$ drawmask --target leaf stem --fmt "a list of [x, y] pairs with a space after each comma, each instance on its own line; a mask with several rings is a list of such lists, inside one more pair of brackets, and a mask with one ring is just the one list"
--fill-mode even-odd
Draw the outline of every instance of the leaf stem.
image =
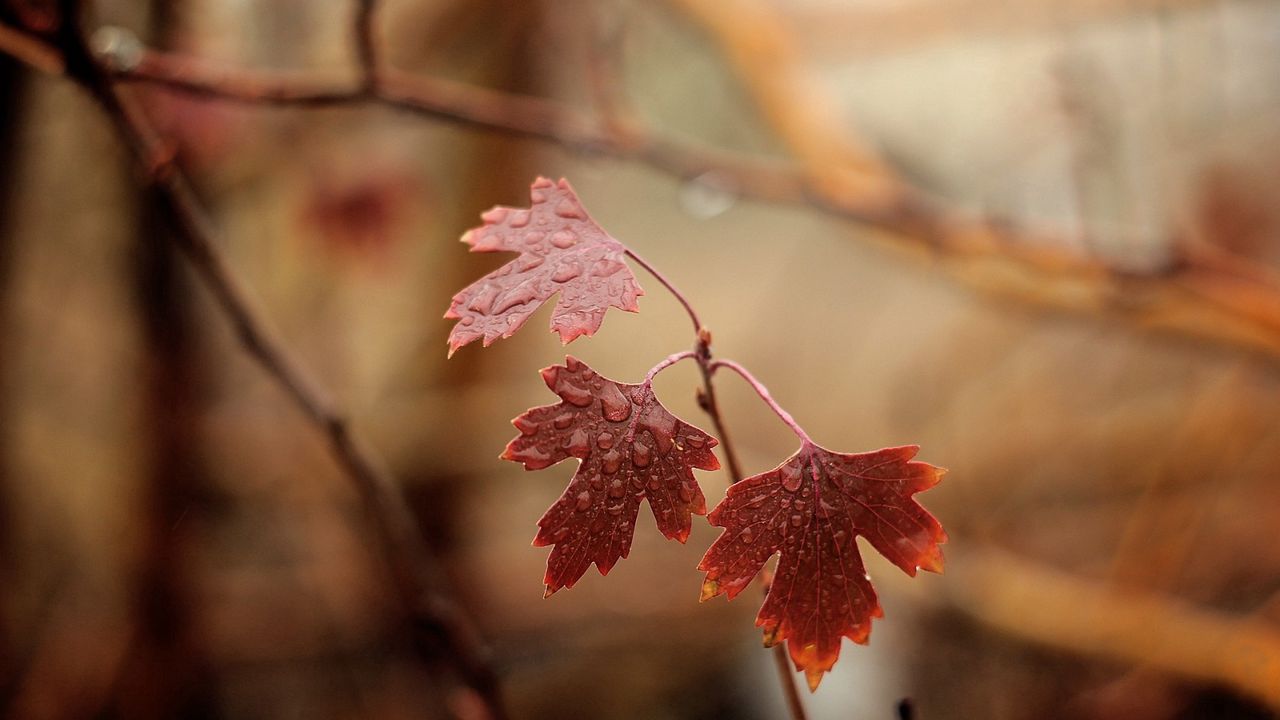
[[696, 312], [684, 294], [677, 289], [672, 282], [653, 266], [628, 247], [624, 247], [625, 254], [644, 269], [668, 290], [683, 307], [693, 324], [695, 333], [699, 333], [703, 330], [703, 326]]
[[684, 351], [677, 353], [671, 354], [648, 371], [644, 379], [643, 384], [647, 386], [651, 384], [654, 378], [661, 372], [671, 366], [683, 360], [697, 357], [696, 351]]
[[[744, 479], [736, 452], [718, 408], [713, 381], [713, 373], [717, 362], [711, 359], [710, 334], [704, 331], [699, 333], [699, 337], [696, 356], [702, 373], [703, 385], [698, 397], [699, 405], [710, 417], [720, 440], [720, 447], [724, 455], [732, 483], [737, 483]], [[786, 650], [781, 643], [771, 649], [778, 672], [779, 681], [792, 720], [806, 720], [807, 716], [794, 673], [789, 664]], [[761, 575], [762, 584], [767, 594], [770, 580]]]
[[731, 360], [715, 360], [710, 362], [710, 370], [713, 374], [717, 369], [724, 367], [729, 369], [741, 376], [773, 411], [800, 439], [804, 444], [813, 444], [812, 440], [805, 430], [796, 422], [792, 415], [778, 404], [766, 387], [743, 366]]

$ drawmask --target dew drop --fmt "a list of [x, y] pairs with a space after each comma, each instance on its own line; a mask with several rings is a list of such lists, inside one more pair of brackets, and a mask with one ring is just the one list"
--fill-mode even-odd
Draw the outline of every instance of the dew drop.
[[550, 241], [553, 246], [560, 249], [566, 249], [576, 244], [578, 240], [577, 236], [574, 232], [566, 230], [560, 230], [551, 235]]
[[555, 209], [556, 214], [565, 218], [575, 218], [580, 219], [583, 217], [581, 209], [574, 202], [566, 198], [559, 203]]
[[803, 500], [796, 500], [794, 503], [794, 508], [798, 511], [802, 511], [806, 509], [807, 503]]
[[705, 442], [702, 437], [695, 435], [690, 435], [685, 438], [686, 444], [691, 448], [696, 449], [700, 449], [705, 446]]
[[567, 263], [557, 269], [552, 276], [552, 280], [558, 283], [563, 283], [582, 275], [582, 269], [580, 265], [576, 263]]
[[521, 228], [529, 224], [531, 213], [527, 210], [517, 210], [516, 212], [512, 213], [509, 225], [514, 228]]
[[631, 401], [625, 396], [615, 383], [608, 383], [601, 388], [600, 395], [604, 417], [611, 422], [621, 422], [625, 420], [631, 415], [633, 406]]
[[606, 431], [599, 434], [596, 441], [598, 446], [602, 449], [608, 449], [614, 446], [614, 437], [612, 433]]
[[635, 466], [639, 468], [646, 468], [651, 464], [652, 458], [652, 451], [650, 447], [640, 442], [636, 442], [632, 451], [632, 461]]
[[586, 457], [590, 450], [590, 442], [585, 430], [581, 428], [577, 428], [573, 432], [564, 442], [563, 448], [575, 457]]
[[492, 285], [487, 285], [481, 291], [472, 301], [469, 305], [469, 309], [480, 314], [485, 315], [490, 314], [494, 303], [499, 293], [499, 288]]
[[620, 479], [615, 478], [611, 483], [609, 487], [609, 495], [614, 498], [619, 498], [624, 496], [626, 492], [624, 482]]
[[795, 514], [790, 517], [790, 522], [793, 527], [797, 527], [801, 526], [804, 522], [804, 518], [799, 514]]
[[652, 413], [646, 419], [645, 425], [654, 439], [658, 453], [663, 456], [670, 452], [674, 445], [675, 417], [665, 413], [660, 414]]
[[744, 544], [750, 544], [753, 540], [753, 529], [749, 526], [741, 530], [740, 537]]
[[680, 191], [680, 201], [683, 208], [688, 214], [700, 219], [711, 219], [729, 210], [738, 201], [733, 180], [719, 172], [711, 171], [698, 176], [685, 184]]
[[498, 314], [502, 314], [515, 307], [526, 304], [536, 299], [538, 293], [532, 283], [526, 282], [514, 288], [504, 296], [501, 302], [497, 304], [495, 311]]
[[562, 526], [557, 529], [551, 537], [552, 541], [557, 543], [563, 541], [569, 534], [569, 528], [566, 526]]
[[601, 460], [602, 470], [607, 474], [614, 474], [621, 468], [621, 455], [615, 450], [609, 450], [602, 456]]
[[681, 484], [678, 493], [682, 502], [687, 503], [691, 502], [694, 495], [693, 488], [686, 482]]
[[472, 325], [475, 321], [475, 317], [469, 315], [463, 317], [459, 320], [459, 324], [465, 327]]
[[593, 399], [591, 394], [588, 390], [566, 382], [557, 387], [557, 393], [568, 402], [573, 405], [579, 407], [586, 407], [590, 405]]
[[584, 491], [579, 493], [576, 499], [575, 509], [580, 512], [585, 511], [591, 506], [591, 497], [589, 493]]
[[603, 480], [600, 476], [596, 476], [588, 483], [592, 491], [599, 492], [603, 491], [605, 486]]
[[783, 488], [790, 492], [794, 492], [799, 489], [801, 483], [802, 475], [801, 470], [793, 464], [786, 464], [780, 470], [780, 472]]
[[574, 416], [572, 413], [566, 412], [553, 419], [553, 424], [554, 428], [562, 430], [567, 428], [574, 422]]

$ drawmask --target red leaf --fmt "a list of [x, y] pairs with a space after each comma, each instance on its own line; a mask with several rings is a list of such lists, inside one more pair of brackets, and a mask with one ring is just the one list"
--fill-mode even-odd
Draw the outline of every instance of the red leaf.
[[574, 456], [581, 462], [564, 493], [541, 518], [533, 546], [553, 545], [544, 581], [547, 597], [562, 587], [572, 587], [594, 561], [602, 576], [629, 553], [641, 499], [647, 499], [663, 535], [684, 543], [691, 530], [691, 514], [706, 515], [705, 499], [691, 471], [719, 469], [719, 463], [712, 450], [718, 440], [671, 415], [660, 403], [648, 384], [624, 384], [604, 378], [576, 358], [567, 357], [565, 365], [545, 368], [541, 374], [548, 387], [563, 399], [558, 404], [532, 408], [512, 421], [521, 434], [508, 444], [502, 458], [522, 463], [528, 471], [542, 469]]
[[705, 554], [698, 568], [707, 572], [702, 589], [703, 601], [725, 592], [730, 600], [743, 590], [776, 552], [781, 552], [774, 579], [755, 623], [763, 628], [766, 647], [785, 640], [796, 669], [805, 671], [811, 691], [838, 658], [842, 636], [866, 644], [874, 617], [884, 616], [856, 545], [855, 536], [860, 534], [893, 563], [913, 577], [919, 568], [941, 573], [943, 559], [939, 546], [947, 538], [939, 522], [911, 497], [937, 483], [945, 470], [912, 460], [919, 448], [913, 445], [857, 454], [835, 453], [806, 441], [797, 453], [776, 468], [733, 485], [722, 502], [709, 514], [710, 523], [726, 529]]
[[512, 336], [540, 306], [557, 293], [561, 295], [551, 318], [551, 326], [565, 344], [583, 335], [596, 333], [609, 306], [632, 312], [638, 311], [637, 298], [644, 293], [624, 261], [625, 247], [590, 218], [569, 183], [562, 178], [558, 183], [539, 177], [531, 187], [531, 209], [496, 207], [482, 214], [483, 225], [464, 234], [462, 240], [472, 246], [472, 252], [517, 251], [520, 256], [457, 293], [445, 318], [460, 319], [449, 335], [450, 353], [480, 338], [486, 347], [497, 339]]

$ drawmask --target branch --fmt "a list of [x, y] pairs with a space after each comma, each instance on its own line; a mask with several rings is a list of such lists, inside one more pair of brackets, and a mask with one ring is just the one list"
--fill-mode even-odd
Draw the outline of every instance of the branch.
[[158, 140], [141, 110], [127, 96], [119, 93], [110, 76], [89, 50], [74, 2], [70, 2], [57, 41], [67, 75], [97, 101], [143, 170], [173, 231], [171, 237], [212, 293], [218, 306], [232, 325], [245, 351], [280, 385], [313, 425], [327, 437], [331, 450], [368, 507], [393, 576], [396, 593], [406, 617], [439, 634], [462, 678], [480, 695], [493, 719], [505, 717], [494, 672], [472, 626], [455, 602], [441, 588], [443, 574], [429, 553], [411, 510], [394, 480], [375, 453], [356, 435], [328, 395], [302, 368], [298, 361], [271, 330], [216, 241], [216, 233], [190, 185], [173, 162], [173, 154]]
[[[1226, 685], [1280, 710], [1280, 634], [1274, 624], [1258, 618], [1229, 616], [1157, 594], [1117, 590], [997, 551], [976, 549], [952, 554], [953, 561], [943, 585], [943, 601], [988, 626], [1033, 641], [1081, 653], [1118, 659], [1207, 683]], [[910, 583], [899, 584], [907, 593], [916, 591]], [[927, 594], [916, 592], [921, 602], [931, 602]]]
[[1228, 253], [1208, 247], [1180, 246], [1164, 266], [1141, 273], [1109, 267], [1095, 258], [1066, 249], [1063, 240], [1017, 230], [1004, 222], [973, 217], [939, 203], [922, 191], [903, 185], [887, 206], [863, 198], [834, 194], [801, 166], [722, 151], [630, 128], [624, 133], [603, 129], [587, 115], [553, 102], [384, 69], [373, 97], [348, 83], [315, 75], [220, 68], [194, 59], [147, 50], [136, 65], [113, 69], [120, 80], [147, 83], [198, 96], [242, 103], [307, 107], [371, 102], [450, 123], [554, 143], [572, 151], [640, 162], [685, 180], [712, 171], [739, 195], [761, 201], [803, 206], [877, 230], [893, 245], [936, 260], [954, 279], [982, 291], [1056, 309], [1109, 316], [1136, 325], [1249, 349], [1280, 360], [1280, 278]]
[[23, 30], [0, 23], [0, 51], [44, 73], [60, 76], [65, 70], [60, 52], [41, 37]]
[[380, 72], [374, 23], [378, 0], [356, 0], [356, 14], [353, 27], [355, 35], [354, 41], [358, 63], [361, 72], [362, 88], [365, 92], [372, 93], [377, 87]]

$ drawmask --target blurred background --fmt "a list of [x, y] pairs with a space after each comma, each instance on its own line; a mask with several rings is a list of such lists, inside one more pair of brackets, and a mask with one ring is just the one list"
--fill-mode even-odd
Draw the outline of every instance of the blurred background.
[[[130, 88], [175, 149], [233, 262], [280, 334], [351, 413], [354, 425], [394, 470], [456, 597], [487, 643], [513, 718], [784, 718], [771, 654], [761, 649], [754, 593], [699, 605], [697, 562], [717, 532], [699, 520], [687, 546], [663, 540], [643, 508], [631, 558], [544, 601], [544, 549], [530, 548], [536, 521], [573, 473], [567, 464], [533, 474], [497, 459], [520, 411], [553, 400], [535, 371], [565, 357], [542, 310], [516, 338], [444, 358], [451, 294], [507, 258], [468, 254], [456, 240], [492, 204], [524, 205], [534, 176], [569, 177], [597, 221], [679, 284], [714, 332], [716, 352], [748, 365], [822, 445], [849, 452], [914, 442], [949, 475], [920, 499], [950, 531], [947, 573], [908, 579], [862, 544], [886, 614], [866, 647], [846, 643], [836, 669], [807, 701], [811, 718], [852, 718], [1271, 718], [1280, 708], [1280, 267], [1280, 5], [1262, 0], [732, 0], [385, 0], [375, 19], [384, 61], [410, 73], [547, 99], [601, 122], [796, 168], [819, 189], [794, 202], [759, 202], [727, 172], [672, 172], [615, 151], [596, 153], [369, 105], [277, 109], [203, 99], [142, 84]], [[0, 72], [0, 708], [13, 718], [479, 718], [485, 709], [459, 685], [440, 649], [407, 647], [371, 520], [319, 433], [246, 355], [205, 289], [166, 239], [167, 229], [99, 110], [66, 80], [36, 73], [3, 56]], [[326, 0], [96, 0], [92, 25], [122, 28], [151, 45], [226, 65], [354, 78], [350, 5]], [[633, 382], [661, 357], [691, 346], [686, 316], [644, 275], [640, 315], [611, 312], [601, 332], [570, 350], [608, 376]], [[794, 451], [794, 437], [740, 384], [725, 378], [720, 400], [748, 473], [763, 472]], [[863, 211], [907, 187], [929, 198], [948, 227], [992, 227], [977, 234], [922, 229]], [[680, 365], [658, 379], [659, 397], [681, 418], [708, 426], [694, 399], [697, 369]], [[710, 505], [724, 496], [722, 473], [699, 473]], [[41, 2], [8, 0], [14, 20]]]

